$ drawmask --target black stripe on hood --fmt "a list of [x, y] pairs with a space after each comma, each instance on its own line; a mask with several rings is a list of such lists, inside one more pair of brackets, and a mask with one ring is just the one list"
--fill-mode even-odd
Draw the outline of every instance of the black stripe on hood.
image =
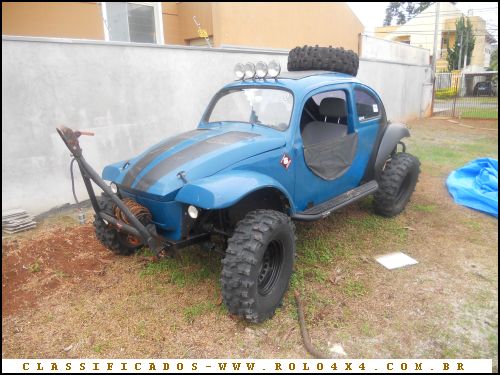
[[152, 149], [132, 166], [125, 176], [121, 184], [126, 187], [131, 187], [131, 186], [140, 172], [148, 165], [159, 155], [173, 147], [182, 141], [191, 138], [204, 131], [207, 129], [196, 129], [196, 130], [185, 132], [177, 135], [163, 143]]
[[244, 140], [259, 136], [260, 135], [254, 133], [238, 132], [228, 132], [202, 141], [191, 145], [184, 149], [168, 157], [160, 162], [143, 176], [133, 188], [143, 191], [146, 191], [161, 178], [180, 166], [205, 154], [234, 143]]

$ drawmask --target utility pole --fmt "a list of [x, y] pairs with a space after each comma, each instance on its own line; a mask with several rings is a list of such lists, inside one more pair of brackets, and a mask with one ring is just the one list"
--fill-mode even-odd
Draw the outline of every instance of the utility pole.
[[[464, 69], [467, 67], [468, 51], [469, 33], [470, 32], [467, 32], [466, 37], [465, 54], [464, 59], [464, 63], [463, 67]], [[473, 10], [469, 9], [468, 11], [468, 15], [467, 20], [473, 15]], [[466, 30], [468, 30], [467, 28]]]
[[462, 50], [463, 42], [463, 30], [461, 31], [460, 40], [460, 46], [459, 55], [458, 64], [457, 68], [460, 69], [461, 65]]
[[439, 18], [440, 6], [440, 2], [436, 2], [435, 15], [435, 20], [434, 41], [433, 49], [432, 68], [432, 76], [433, 82], [434, 82], [436, 71], [437, 50], [438, 38]]
[[465, 48], [464, 53], [464, 61], [463, 68], [464, 70], [467, 66], [467, 61], [468, 47], [469, 33], [467, 33], [466, 36]]
[[434, 108], [435, 90], [436, 72], [437, 50], [438, 38], [439, 20], [440, 2], [436, 2], [435, 15], [435, 21], [434, 40], [432, 60], [431, 73], [432, 90], [431, 109], [431, 116], [433, 113]]

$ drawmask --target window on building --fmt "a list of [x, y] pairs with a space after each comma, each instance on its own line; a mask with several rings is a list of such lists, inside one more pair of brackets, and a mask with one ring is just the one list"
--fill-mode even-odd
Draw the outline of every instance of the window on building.
[[437, 54], [438, 58], [443, 59], [447, 59], [447, 54], [448, 56], [447, 50], [449, 46], [450, 41], [449, 36], [447, 33], [443, 32], [441, 43], [440, 53]]
[[381, 116], [381, 109], [378, 101], [373, 95], [368, 92], [364, 90], [358, 89], [354, 89], [356, 105], [359, 121], [362, 121]]
[[163, 44], [163, 33], [162, 20], [161, 3], [113, 2], [102, 2], [105, 37], [107, 41], [116, 41], [142, 43], [152, 43]]
[[441, 45], [441, 49], [446, 49], [449, 45], [449, 37], [447, 36], [443, 36]]

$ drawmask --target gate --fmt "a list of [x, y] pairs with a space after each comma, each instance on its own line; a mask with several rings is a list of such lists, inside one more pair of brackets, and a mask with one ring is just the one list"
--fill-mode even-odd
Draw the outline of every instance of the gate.
[[493, 72], [463, 73], [462, 72], [444, 73], [437, 73], [435, 79], [433, 101], [433, 116], [438, 116], [479, 119], [498, 119], [498, 71]]

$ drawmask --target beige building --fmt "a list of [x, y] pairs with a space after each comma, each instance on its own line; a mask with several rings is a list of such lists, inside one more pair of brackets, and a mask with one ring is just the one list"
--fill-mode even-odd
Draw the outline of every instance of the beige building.
[[[403, 25], [379, 27], [375, 29], [375, 36], [377, 37], [405, 43], [419, 47], [429, 49], [432, 57], [434, 41], [434, 32], [436, 5], [435, 3]], [[453, 47], [455, 42], [456, 34], [455, 24], [457, 19], [465, 15], [455, 6], [451, 3], [445, 2], [440, 2], [440, 13], [438, 29], [438, 40], [440, 41], [438, 45], [436, 65], [437, 71], [445, 71], [448, 69], [447, 55], [447, 45]], [[480, 71], [489, 66], [492, 49], [492, 44], [497, 42], [488, 32], [486, 27], [486, 23], [481, 17], [471, 15], [467, 17], [472, 22], [475, 38], [475, 44], [471, 59], [471, 61], [467, 61], [468, 70], [475, 71]], [[463, 39], [464, 47], [467, 41]]]
[[93, 39], [98, 40], [187, 45], [235, 46], [289, 49], [298, 45], [310, 44], [326, 46], [330, 45], [358, 51], [359, 34], [363, 32], [363, 26], [346, 3], [322, 2], [279, 3], [267, 2], [250, 3], [246, 2], [159, 2], [153, 3], [77, 2], [2, 2], [2, 34], [6, 35]]

